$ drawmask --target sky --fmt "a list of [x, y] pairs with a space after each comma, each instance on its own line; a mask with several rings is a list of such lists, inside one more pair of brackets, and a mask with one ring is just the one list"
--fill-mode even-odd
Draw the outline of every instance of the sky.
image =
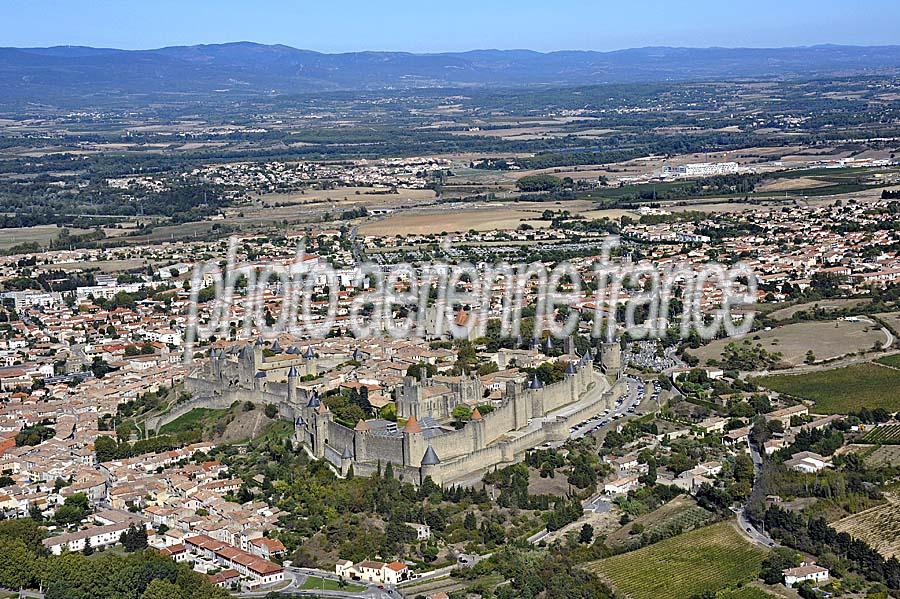
[[473, 0], [0, 0], [0, 46], [25, 47], [65, 45], [142, 49], [176, 45], [246, 41], [285, 45], [324, 52], [375, 50], [422, 52], [464, 51], [473, 49], [608, 50], [659, 45], [693, 47], [775, 47], [825, 44], [879, 45], [900, 43], [900, 3], [896, 0], [867, 0], [861, 3], [831, 0], [690, 0], [519, 0], [515, 1]]

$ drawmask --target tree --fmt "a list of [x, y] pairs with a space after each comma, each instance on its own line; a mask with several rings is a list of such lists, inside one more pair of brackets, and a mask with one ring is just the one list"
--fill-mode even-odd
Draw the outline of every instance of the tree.
[[163, 579], [154, 579], [147, 587], [143, 594], [141, 595], [141, 599], [183, 599], [185, 596], [180, 587], [173, 583]]
[[98, 462], [107, 462], [116, 459], [118, 452], [118, 443], [110, 437], [106, 436], [100, 436], [94, 441], [94, 446]]
[[783, 580], [782, 570], [799, 566], [800, 562], [800, 557], [796, 552], [790, 549], [782, 547], [779, 547], [774, 549], [762, 563], [760, 577], [768, 584], [778, 584]]
[[461, 426], [471, 418], [471, 409], [467, 406], [463, 404], [459, 404], [453, 409], [451, 414], [455, 420], [458, 426]]
[[22, 540], [4, 537], [0, 537], [0, 586], [12, 589], [18, 589], [30, 586], [35, 577], [37, 564], [35, 554], [28, 549]]
[[90, 541], [90, 537], [85, 538], [85, 544], [82, 550], [82, 554], [86, 556], [90, 556], [94, 553], [94, 549]]
[[746, 453], [740, 453], [735, 457], [734, 472], [734, 477], [735, 481], [752, 481], [755, 475], [754, 466], [751, 458]]
[[583, 544], [589, 544], [593, 541], [594, 529], [590, 524], [584, 524], [580, 530], [579, 535], [579, 542]]
[[266, 404], [264, 411], [266, 418], [274, 419], [278, 414], [278, 407], [274, 404]]

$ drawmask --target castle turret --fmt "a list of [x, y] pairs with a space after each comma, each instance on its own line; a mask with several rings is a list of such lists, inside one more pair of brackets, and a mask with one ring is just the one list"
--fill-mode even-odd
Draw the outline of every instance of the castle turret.
[[621, 356], [621, 348], [619, 342], [609, 342], [602, 345], [601, 358], [601, 368], [604, 374], [616, 376], [617, 379], [621, 372], [622, 367]]
[[353, 456], [349, 446], [345, 446], [343, 452], [341, 456], [341, 475], [345, 477], [348, 475], [349, 470], [352, 463]]
[[469, 425], [472, 429], [473, 439], [473, 446], [476, 451], [484, 448], [486, 444], [485, 433], [485, 423], [482, 415], [476, 406], [471, 413]]
[[419, 467], [421, 458], [425, 450], [425, 440], [420, 426], [415, 416], [410, 416], [403, 430], [403, 464], [410, 466]]
[[254, 376], [254, 389], [258, 391], [265, 391], [266, 384], [266, 380], [267, 374], [263, 371], [258, 371]]
[[263, 362], [263, 355], [264, 343], [261, 337], [258, 337], [256, 341], [253, 346], [253, 360], [255, 369], [259, 369]]
[[354, 435], [353, 439], [354, 445], [355, 459], [361, 462], [366, 461], [367, 455], [367, 445], [368, 433], [370, 432], [371, 428], [365, 420], [360, 419], [354, 428]]
[[420, 484], [424, 483], [425, 479], [430, 477], [435, 484], [442, 485], [442, 480], [440, 474], [440, 460], [430, 443], [421, 459], [420, 474]]
[[316, 356], [311, 346], [307, 346], [307, 348], [303, 355], [304, 361], [304, 367], [305, 373], [308, 377], [309, 375], [316, 376], [317, 374], [317, 361]]
[[293, 406], [297, 404], [297, 389], [296, 385], [298, 380], [299, 373], [293, 365], [288, 371], [287, 380], [287, 393], [288, 403]]

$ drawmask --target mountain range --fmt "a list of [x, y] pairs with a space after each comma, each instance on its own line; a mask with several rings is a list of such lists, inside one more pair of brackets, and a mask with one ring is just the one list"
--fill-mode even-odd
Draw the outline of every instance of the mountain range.
[[607, 52], [581, 51], [538, 52], [526, 50], [481, 50], [454, 53], [420, 54], [397, 52], [363, 52], [327, 54], [285, 46], [241, 42], [224, 44], [169, 47], [152, 50], [124, 50], [69, 46], [42, 48], [0, 48], [0, 100], [39, 101], [51, 98], [87, 98], [163, 94], [167, 96], [222, 94], [257, 95], [305, 93], [344, 90], [371, 90], [440, 87], [500, 87], [542, 85], [560, 86], [593, 84], [752, 78], [792, 78], [894, 72], [900, 70], [900, 46], [819, 46], [765, 49], [648, 47]]

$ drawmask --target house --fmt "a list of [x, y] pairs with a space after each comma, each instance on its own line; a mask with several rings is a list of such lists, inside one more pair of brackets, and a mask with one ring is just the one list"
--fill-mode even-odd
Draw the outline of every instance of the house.
[[709, 417], [699, 423], [698, 428], [705, 434], [719, 434], [723, 433], [727, 424], [727, 419], [719, 417]]
[[107, 525], [90, 527], [85, 529], [48, 538], [43, 540], [43, 545], [55, 555], [61, 555], [64, 550], [74, 552], [83, 550], [88, 542], [92, 548], [106, 547], [117, 544], [122, 533], [129, 529], [130, 523], [119, 523]]
[[630, 476], [617, 479], [604, 485], [604, 494], [609, 495], [614, 495], [625, 494], [632, 490], [636, 489], [639, 485], [638, 481], [638, 477], [633, 476]]
[[806, 473], [815, 473], [825, 468], [828, 464], [827, 459], [817, 453], [804, 451], [792, 455], [790, 460], [784, 462], [785, 466], [793, 470]]
[[639, 469], [641, 465], [640, 465], [637, 453], [632, 453], [624, 456], [611, 459], [609, 462], [612, 467], [614, 472], [620, 475], [622, 475], [630, 471]]
[[809, 416], [809, 411], [807, 406], [801, 404], [787, 407], [765, 414], [766, 421], [779, 420], [785, 428], [789, 427], [790, 425], [791, 418], [795, 416], [800, 417]]
[[431, 537], [431, 533], [430, 526], [426, 524], [416, 523], [409, 522], [411, 523], [406, 523], [406, 525], [416, 531], [417, 541], [428, 541]]
[[226, 569], [212, 575], [209, 575], [209, 579], [212, 584], [220, 588], [227, 589], [234, 589], [238, 587], [240, 583], [240, 575], [235, 569]]
[[722, 441], [725, 446], [733, 447], [742, 444], [747, 445], [751, 428], [749, 427], [742, 427], [744, 428], [735, 429], [726, 433], [722, 438]]
[[264, 537], [250, 539], [249, 546], [250, 553], [267, 559], [286, 554], [286, 549], [281, 540]]
[[228, 544], [205, 535], [198, 535], [184, 539], [184, 545], [190, 553], [224, 567], [236, 570], [245, 581], [244, 587], [251, 588], [272, 584], [284, 580], [284, 569], [279, 565]]
[[386, 563], [367, 560], [354, 564], [348, 560], [339, 560], [335, 567], [335, 572], [339, 577], [378, 584], [397, 585], [412, 578], [412, 573], [406, 564], [398, 561]]
[[184, 545], [185, 544], [177, 544], [160, 549], [161, 554], [172, 559], [177, 563], [179, 563], [187, 560], [189, 555]]
[[825, 583], [829, 580], [829, 570], [811, 563], [803, 563], [801, 566], [784, 570], [783, 573], [785, 587], [792, 587], [805, 581], [811, 581], [817, 585]]

